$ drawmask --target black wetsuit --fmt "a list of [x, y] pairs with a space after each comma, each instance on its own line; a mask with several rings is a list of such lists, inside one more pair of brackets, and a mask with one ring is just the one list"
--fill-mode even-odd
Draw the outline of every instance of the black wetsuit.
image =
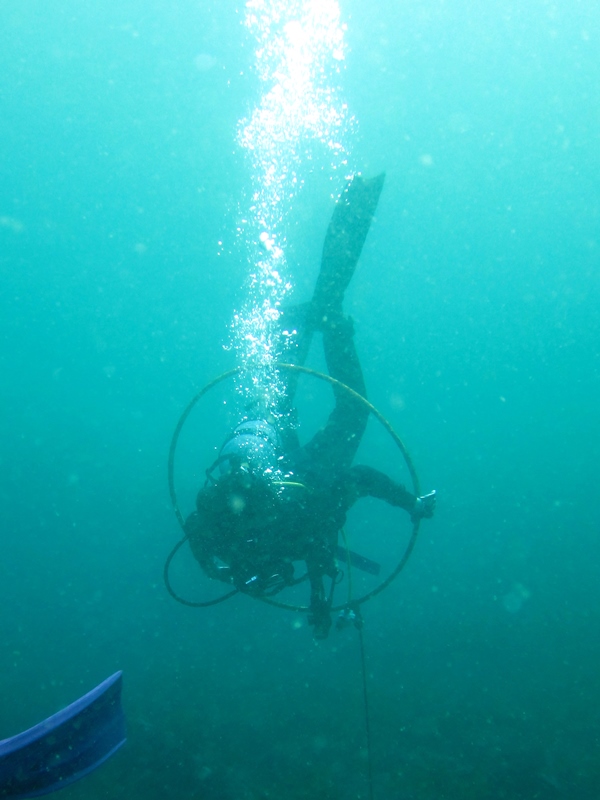
[[[209, 576], [234, 584], [241, 591], [258, 594], [277, 590], [297, 579], [291, 562], [305, 561], [311, 586], [310, 621], [319, 637], [326, 636], [330, 626], [328, 594], [322, 580], [328, 575], [333, 581], [337, 574], [335, 555], [339, 532], [344, 525], [348, 510], [360, 497], [375, 497], [411, 512], [415, 503], [414, 495], [382, 473], [368, 466], [352, 464], [367, 423], [368, 408], [346, 391], [334, 387], [335, 405], [324, 427], [304, 446], [299, 446], [295, 429], [281, 431], [285, 454], [283, 470], [297, 487], [277, 493], [266, 482], [239, 475], [219, 479], [219, 486], [208, 484], [197, 495], [197, 512], [190, 516], [186, 525], [194, 555]], [[340, 314], [330, 314], [328, 318], [293, 325], [298, 332], [295, 351], [286, 354], [289, 362], [299, 361], [296, 357], [306, 351], [302, 337], [312, 335], [315, 326], [323, 334], [323, 345], [329, 374], [363, 396], [367, 393], [354, 344], [352, 320]], [[294, 386], [289, 386], [285, 401], [289, 409], [293, 401]]]
[[[411, 512], [415, 505], [415, 496], [381, 472], [369, 466], [352, 464], [366, 427], [369, 413], [368, 407], [346, 391], [334, 386], [335, 406], [323, 428], [305, 445], [292, 451], [289, 458], [292, 468], [306, 486], [311, 487], [303, 523], [308, 534], [309, 545], [305, 559], [311, 584], [311, 620], [317, 635], [326, 636], [330, 625], [328, 602], [323, 583], [324, 574], [334, 578], [336, 574], [335, 554], [339, 534], [345, 523], [347, 512], [359, 498], [369, 496], [380, 499]], [[318, 319], [307, 322], [306, 328], [311, 332], [311, 325], [322, 333], [324, 354], [330, 376], [344, 384], [366, 399], [366, 388], [354, 341], [353, 321], [336, 310], [330, 310], [325, 314], [318, 314]], [[302, 345], [301, 332], [295, 349], [301, 360], [308, 348]], [[287, 399], [292, 403], [294, 386], [288, 390]], [[314, 308], [308, 307], [307, 313], [314, 316]], [[303, 327], [296, 326], [302, 333]]]
[[[417, 498], [378, 470], [352, 463], [365, 430], [369, 413], [366, 405], [334, 385], [335, 405], [326, 423], [307, 444], [300, 446], [295, 426], [290, 425], [279, 431], [284, 457], [283, 470], [297, 488], [277, 490], [241, 471], [218, 479], [218, 485], [208, 484], [198, 493], [197, 512], [189, 516], [186, 527], [194, 555], [209, 576], [234, 584], [240, 590], [256, 594], [273, 593], [295, 581], [293, 561], [305, 561], [311, 588], [309, 620], [319, 638], [326, 636], [330, 626], [329, 602], [331, 594], [324, 591], [324, 575], [336, 579], [335, 549], [349, 509], [359, 497], [372, 496], [412, 512]], [[304, 364], [313, 334], [320, 332], [329, 375], [366, 398], [366, 389], [354, 342], [352, 320], [342, 314], [343, 298], [361, 252], [382, 189], [384, 175], [368, 181], [356, 176], [351, 180], [337, 203], [325, 238], [321, 268], [311, 303], [284, 311], [279, 321], [293, 343], [283, 360], [298, 365]], [[287, 371], [283, 377], [288, 383], [277, 416], [281, 419], [292, 419], [297, 374]]]

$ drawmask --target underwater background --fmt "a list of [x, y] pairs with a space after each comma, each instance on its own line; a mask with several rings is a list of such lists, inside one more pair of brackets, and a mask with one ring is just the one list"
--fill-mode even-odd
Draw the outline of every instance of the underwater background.
[[[170, 599], [161, 580], [165, 556], [181, 536], [167, 490], [166, 465], [172, 432], [188, 400], [211, 379], [236, 365], [230, 330], [234, 310], [242, 305], [249, 266], [236, 231], [251, 175], [235, 133], [260, 91], [252, 67], [254, 45], [241, 23], [245, 7], [230, 1], [3, 0], [0, 6], [0, 348], [1, 402], [0, 738], [11, 736], [74, 700], [117, 669], [123, 669], [128, 745], [100, 770], [61, 793], [67, 798], [254, 800], [273, 797], [339, 800], [368, 797], [359, 644], [352, 628], [315, 645], [304, 617], [239, 596], [209, 609], [188, 609]], [[348, 52], [339, 80], [356, 125], [351, 134], [352, 163], [366, 175], [388, 173], [376, 217], [346, 299], [371, 399], [401, 435], [415, 460], [423, 490], [438, 489], [437, 516], [424, 524], [413, 555], [398, 580], [364, 607], [375, 799], [523, 798], [593, 800], [600, 796], [600, 623], [598, 478], [600, 379], [600, 5], [576, 0], [340, 0]], [[345, 183], [324, 155], [300, 166], [304, 183], [287, 210], [287, 261], [297, 302], [309, 299], [333, 202]], [[216, 388], [184, 433], [177, 478], [183, 512], [190, 512], [210, 452], [223, 441], [213, 421], [224, 401]], [[373, 500], [350, 514], [349, 527], [372, 544], [385, 569], [398, 561], [398, 518]], [[392, 468], [399, 456], [377, 429], [363, 442], [361, 461]], [[172, 574], [182, 593], [213, 591], [184, 551]], [[303, 425], [320, 424], [309, 386]]]

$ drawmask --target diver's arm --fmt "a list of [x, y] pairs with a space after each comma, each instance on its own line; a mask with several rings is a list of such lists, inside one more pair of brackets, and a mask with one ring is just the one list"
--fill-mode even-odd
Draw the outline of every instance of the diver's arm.
[[363, 465], [355, 465], [348, 470], [349, 475], [348, 488], [355, 501], [361, 497], [369, 496], [384, 500], [391, 505], [402, 508], [410, 513], [414, 512], [417, 499], [414, 494], [410, 493], [402, 484], [395, 482], [385, 474], [373, 468]]
[[384, 500], [391, 505], [402, 508], [410, 514], [413, 521], [423, 518], [431, 518], [434, 514], [436, 502], [436, 492], [432, 491], [426, 495], [417, 497], [406, 489], [403, 485], [395, 482], [385, 474], [373, 468], [363, 465], [355, 465], [349, 469], [348, 494], [348, 508], [357, 498], [369, 496]]

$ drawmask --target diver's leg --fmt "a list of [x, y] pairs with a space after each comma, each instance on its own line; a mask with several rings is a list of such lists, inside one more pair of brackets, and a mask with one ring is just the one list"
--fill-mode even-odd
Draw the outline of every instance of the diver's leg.
[[[322, 331], [325, 355], [330, 375], [366, 397], [366, 391], [361, 368], [354, 345], [352, 321], [342, 315], [343, 297], [357, 265], [382, 190], [385, 173], [367, 180], [356, 174], [348, 183], [337, 203], [325, 237], [320, 270], [311, 303], [286, 309], [281, 316], [282, 332], [289, 343], [282, 359], [288, 363], [302, 366], [307, 357], [314, 330]], [[319, 432], [308, 445], [307, 449], [342, 467], [350, 466], [365, 428], [368, 415], [366, 407], [343, 390], [334, 389], [336, 405], [324, 430]], [[281, 406], [282, 413], [292, 415], [298, 375], [295, 371], [287, 371], [285, 399]], [[291, 445], [297, 443], [297, 436], [293, 435]]]
[[[329, 374], [366, 398], [366, 388], [353, 337], [353, 325], [351, 319], [342, 314], [343, 299], [361, 253], [382, 190], [385, 174], [381, 175], [367, 181], [358, 174], [352, 178], [337, 203], [325, 238], [321, 266], [311, 305], [314, 326], [322, 332], [324, 350]], [[352, 463], [368, 420], [368, 408], [342, 389], [334, 387], [335, 407], [323, 429], [316, 434], [306, 448], [316, 462], [336, 468], [348, 468]]]
[[326, 639], [332, 624], [331, 619], [331, 605], [326, 596], [322, 576], [314, 577], [310, 575], [310, 583], [311, 587], [310, 602], [308, 617], [308, 624], [314, 627], [313, 634], [315, 639]]
[[354, 272], [371, 224], [383, 186], [385, 174], [383, 173], [372, 179], [365, 179], [360, 175], [356, 175], [350, 180], [337, 203], [325, 237], [320, 270], [312, 300], [313, 307], [317, 315], [326, 316], [329, 311], [341, 311], [343, 298]]
[[[338, 572], [335, 560], [333, 544], [325, 538], [311, 541], [306, 557], [306, 562], [311, 589], [308, 622], [314, 629], [313, 634], [316, 639], [323, 639], [327, 638], [331, 625], [331, 608], [333, 597], [333, 590]], [[332, 580], [331, 589], [328, 596], [323, 582], [326, 575]]]
[[[369, 412], [367, 406], [351, 395], [348, 391], [334, 386], [335, 406], [328, 419], [324, 428], [317, 432], [310, 442], [306, 445], [306, 451], [315, 462], [335, 468], [345, 469], [350, 467], [366, 428]], [[326, 325], [323, 326], [323, 344], [329, 375], [366, 398], [366, 388], [362, 371], [354, 343], [354, 335], [352, 319], [341, 314], [330, 314]]]

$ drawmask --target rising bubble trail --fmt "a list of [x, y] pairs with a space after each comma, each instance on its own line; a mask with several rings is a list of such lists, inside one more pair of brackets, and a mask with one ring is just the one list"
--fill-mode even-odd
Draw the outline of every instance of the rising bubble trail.
[[235, 313], [232, 326], [233, 340], [241, 370], [239, 385], [247, 406], [257, 405], [265, 412], [274, 412], [282, 389], [275, 365], [285, 345], [278, 323], [282, 303], [293, 287], [286, 261], [286, 216], [315, 158], [322, 158], [317, 151], [326, 154], [329, 169], [333, 171], [347, 167], [347, 149], [344, 143], [353, 122], [341, 97], [338, 81], [345, 55], [344, 32], [337, 0], [250, 0], [245, 7], [244, 24], [255, 41], [253, 68], [259, 82], [259, 98], [250, 115], [238, 122], [237, 142], [246, 154], [251, 174], [251, 185], [239, 232], [250, 264], [245, 304]]

